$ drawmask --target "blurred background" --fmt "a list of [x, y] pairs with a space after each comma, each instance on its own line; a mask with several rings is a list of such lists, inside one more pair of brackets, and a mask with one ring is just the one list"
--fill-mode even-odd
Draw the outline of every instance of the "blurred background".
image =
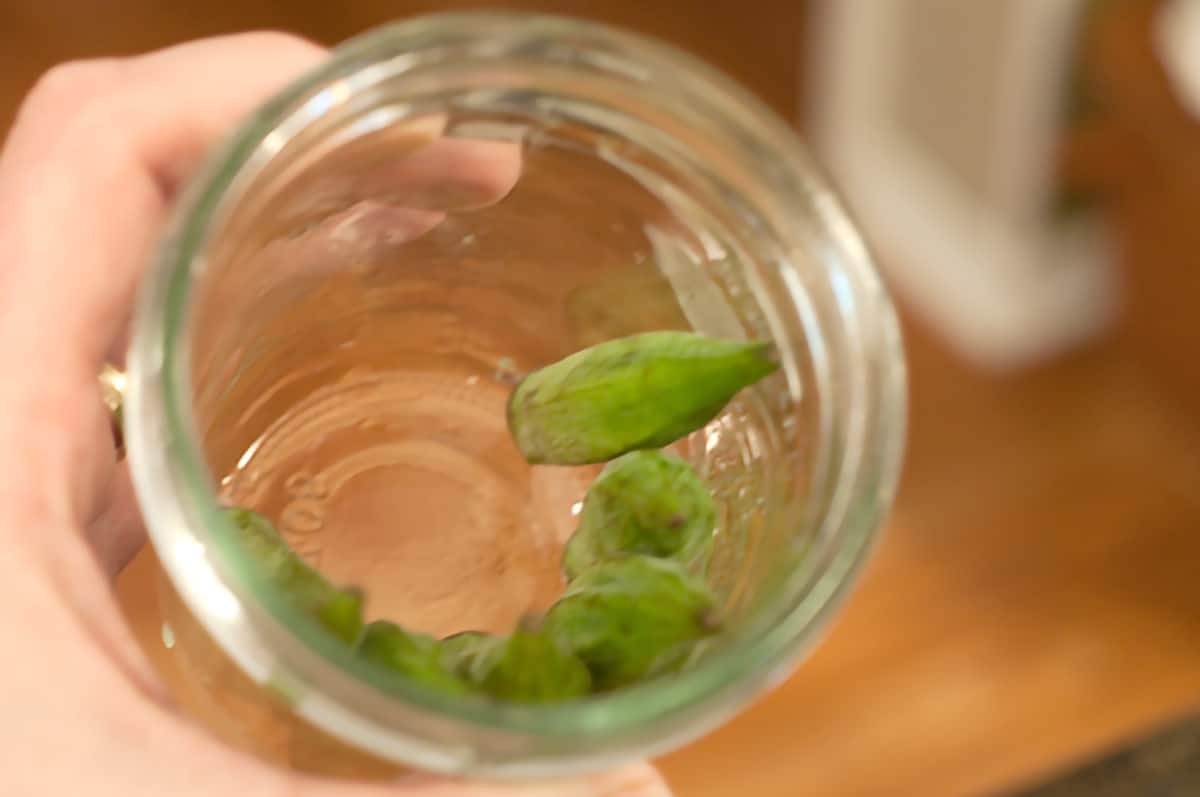
[[[1200, 317], [1192, 311], [1200, 292], [1200, 6], [1195, 0], [663, 0], [462, 3], [445, 0], [40, 0], [0, 3], [0, 130], [6, 130], [21, 98], [40, 73], [60, 60], [143, 51], [200, 36], [260, 27], [288, 29], [329, 44], [399, 16], [467, 6], [537, 8], [609, 21], [666, 38], [725, 68], [801, 129], [861, 221], [902, 307], [911, 371], [911, 435], [905, 477], [888, 529], [866, 575], [821, 648], [787, 683], [721, 731], [661, 761], [680, 797], [896, 795], [1200, 795], [1200, 700]], [[158, 630], [144, 561], [123, 577], [123, 602], [152, 652]]]

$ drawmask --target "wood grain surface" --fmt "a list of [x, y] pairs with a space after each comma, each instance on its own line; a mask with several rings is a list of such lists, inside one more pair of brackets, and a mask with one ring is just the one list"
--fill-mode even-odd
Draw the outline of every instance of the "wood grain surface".
[[[911, 443], [903, 485], [884, 540], [854, 595], [823, 645], [789, 681], [729, 725], [661, 762], [681, 797], [860, 797], [879, 796], [956, 797], [1007, 793], [1200, 706], [1200, 491], [1200, 436], [1186, 404], [1166, 402], [1154, 388], [1163, 372], [1195, 365], [1194, 354], [1169, 347], [1162, 332], [1142, 333], [1156, 306], [1153, 291], [1170, 293], [1171, 276], [1156, 272], [1134, 315], [1112, 339], [1047, 368], [1005, 380], [978, 375], [954, 359], [914, 321], [906, 320], [912, 380]], [[43, 0], [0, 5], [0, 38], [7, 64], [0, 72], [0, 127], [7, 124], [19, 98], [42, 68], [68, 57], [138, 51], [191, 37], [254, 27], [284, 27], [330, 42], [396, 15], [466, 3], [362, 0], [256, 0], [170, 3], [147, 0]], [[628, 24], [673, 39], [727, 68], [785, 114], [797, 113], [803, 4], [786, 2], [688, 2], [578, 2], [539, 5]], [[1137, 258], [1195, 264], [1177, 229], [1150, 222], [1152, 204], [1132, 212], [1145, 223], [1141, 246], [1127, 246], [1125, 267], [1135, 275], [1155, 266]], [[120, 584], [123, 603], [148, 647], [158, 648], [157, 611], [144, 560]]]

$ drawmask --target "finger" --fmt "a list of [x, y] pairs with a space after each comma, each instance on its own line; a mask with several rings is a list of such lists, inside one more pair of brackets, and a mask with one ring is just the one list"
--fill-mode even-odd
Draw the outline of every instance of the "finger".
[[22, 336], [29, 357], [84, 358], [85, 367], [71, 370], [89, 374], [114, 331], [115, 311], [128, 307], [140, 268], [175, 187], [221, 134], [273, 91], [321, 58], [324, 51], [301, 40], [276, 34], [251, 34], [188, 44], [133, 59], [68, 65], [50, 73], [35, 89], [18, 118], [0, 167], [0, 248], [16, 265], [6, 271], [5, 297], [19, 297], [9, 329], [47, 331], [50, 308], [64, 311], [47, 338], [27, 333]]
[[[19, 441], [8, 441], [0, 428], [0, 442], [38, 444], [52, 474], [42, 474], [43, 485], [61, 479], [75, 453], [61, 434], [56, 449], [44, 432], [82, 426], [71, 417], [113, 342], [123, 334], [138, 276], [173, 189], [218, 136], [278, 86], [322, 57], [318, 47], [278, 34], [249, 34], [191, 44], [134, 59], [80, 64], [58, 69], [39, 84], [23, 109], [0, 161], [0, 249], [7, 267], [0, 274], [0, 360], [6, 371], [37, 367], [38, 378], [13, 386], [7, 416], [21, 419]], [[394, 208], [406, 190], [415, 200], [438, 191], [470, 206], [497, 200], [512, 187], [520, 168], [520, 148], [511, 143], [454, 141], [445, 147], [435, 143], [409, 160], [411, 145], [383, 149], [398, 162], [397, 168], [371, 171], [391, 178], [372, 185], [404, 219], [396, 226], [427, 230], [443, 218], [441, 211]], [[399, 139], [412, 138], [420, 123], [406, 123]], [[412, 189], [397, 188], [396, 181], [413, 180]], [[445, 119], [433, 119], [434, 126], [440, 133]], [[342, 208], [361, 220], [357, 207]]]
[[210, 287], [222, 294], [206, 302], [206, 327], [227, 329], [237, 326], [236, 319], [223, 319], [230, 314], [245, 315], [246, 297], [252, 297], [256, 317], [268, 318], [283, 304], [302, 294], [311, 281], [363, 264], [386, 261], [398, 248], [422, 236], [441, 224], [450, 210], [473, 209], [496, 203], [512, 190], [520, 174], [521, 150], [515, 142], [471, 139], [423, 139], [429, 127], [420, 120], [399, 122], [379, 132], [392, 133], [382, 152], [337, 152], [295, 181], [285, 184], [264, 225], [255, 215], [255, 236], [262, 236], [264, 228], [270, 230], [267, 242], [247, 261]]
[[81, 458], [79, 448], [93, 424], [89, 402], [102, 356], [129, 304], [152, 237], [162, 220], [170, 192], [220, 134], [283, 83], [321, 59], [324, 51], [306, 42], [278, 34], [249, 34], [185, 45], [140, 58], [82, 63], [58, 68], [40, 82], [23, 107], [0, 160], [0, 326], [0, 362], [8, 372], [30, 373], [31, 377], [5, 384], [5, 419], [0, 421], [0, 444], [29, 457], [29, 481], [57, 522], [80, 521], [79, 495], [68, 495], [64, 484]]
[[[43, 80], [20, 115], [0, 167], [0, 249], [18, 265], [6, 274], [5, 295], [22, 297], [23, 312], [11, 319], [11, 327], [28, 330], [22, 341], [31, 359], [75, 360], [70, 371], [91, 374], [120, 327], [148, 249], [174, 189], [217, 138], [272, 91], [318, 58], [321, 51], [309, 44], [275, 34], [252, 34], [194, 43], [129, 60], [90, 63], [65, 67]], [[520, 167], [519, 148], [510, 142], [455, 141], [437, 142], [384, 170], [371, 169], [361, 198], [377, 193], [402, 200], [407, 190], [418, 199], [443, 194], [454, 204], [472, 206], [494, 201], [511, 189]], [[47, 325], [52, 310], [58, 314], [52, 328]]]
[[[34, 765], [17, 770], [35, 778], [13, 794], [66, 794], [84, 782], [99, 794], [168, 795], [175, 797], [211, 797], [218, 794], [245, 797], [571, 797], [671, 797], [663, 778], [648, 764], [640, 763], [606, 773], [569, 779], [497, 784], [421, 776], [373, 783], [329, 779], [284, 770], [226, 746], [161, 705], [144, 699], [113, 671], [96, 665], [96, 659], [78, 655], [71, 638], [50, 634], [45, 647], [54, 654], [48, 662], [10, 673], [20, 686], [9, 701], [26, 723], [13, 743]], [[54, 747], [54, 766], [48, 767], [35, 753]], [[37, 632], [51, 631], [43, 623]], [[235, 713], [227, 720], [239, 721]]]
[[[422, 778], [426, 783], [410, 781], [408, 788], [398, 793], [395, 797], [671, 797], [669, 789], [661, 775], [650, 764], [638, 764], [610, 772], [577, 779], [544, 781], [519, 784], [505, 784], [487, 785], [475, 783], [440, 781], [433, 778]], [[315, 794], [311, 797], [342, 797], [337, 794]]]
[[203, 794], [232, 793], [232, 789], [247, 797], [265, 797], [283, 793], [291, 797], [673, 797], [663, 777], [651, 765], [642, 763], [605, 773], [577, 778], [533, 781], [521, 783], [491, 783], [479, 781], [455, 780], [423, 775], [402, 779], [395, 783], [364, 784], [322, 779], [274, 770], [260, 770], [258, 778], [250, 777], [244, 768], [225, 767], [220, 781], [204, 785]]
[[[5, 373], [21, 373], [24, 378], [6, 381], [0, 396], [0, 444], [13, 468], [0, 485], [0, 534], [34, 551], [21, 561], [46, 565], [49, 586], [76, 615], [84, 635], [93, 638], [133, 683], [156, 683], [119, 614], [94, 559], [73, 534], [29, 533], [30, 529], [84, 529], [111, 470], [111, 452], [96, 446], [109, 433], [96, 381], [99, 355], [133, 291], [140, 264], [173, 186], [221, 131], [282, 83], [323, 57], [320, 48], [290, 37], [262, 34], [186, 46], [145, 58], [74, 65], [54, 71], [30, 94], [0, 158], [0, 365]], [[128, 522], [127, 501], [104, 520], [117, 544], [101, 554], [110, 571], [136, 542], [137, 524]], [[210, 82], [181, 81], [179, 96], [167, 90], [178, 75], [204, 70]]]
[[364, 201], [396, 207], [419, 208], [440, 212], [483, 207], [500, 201], [512, 190], [520, 174], [522, 164], [521, 147], [517, 141], [446, 137], [447, 116], [440, 114], [404, 118], [333, 149], [283, 184], [268, 201], [263, 212], [254, 219], [255, 234], [280, 238], [305, 230]]
[[280, 769], [217, 743], [194, 727], [181, 723], [160, 707], [143, 705], [131, 713], [142, 732], [156, 741], [151, 749], [129, 749], [120, 762], [142, 774], [142, 782], [150, 788], [160, 776], [180, 785], [161, 792], [181, 797], [234, 794], [244, 797], [458, 797], [670, 797], [670, 791], [657, 769], [646, 763], [632, 764], [612, 771], [575, 778], [533, 781], [525, 783], [495, 783], [454, 779], [418, 774], [387, 782], [366, 783], [332, 779]]
[[387, 196], [392, 201], [405, 206], [446, 210], [480, 208], [496, 203], [511, 191], [519, 178], [521, 165], [520, 147], [516, 142], [447, 138], [442, 138], [414, 152], [405, 158], [392, 161], [382, 168], [366, 174], [356, 189], [364, 196]]

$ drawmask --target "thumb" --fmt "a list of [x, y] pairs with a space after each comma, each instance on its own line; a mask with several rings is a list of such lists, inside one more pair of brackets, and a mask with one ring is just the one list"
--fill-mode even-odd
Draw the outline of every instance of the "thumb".
[[[663, 777], [650, 764], [640, 763], [610, 772], [573, 779], [540, 781], [525, 783], [489, 783], [478, 781], [453, 780], [424, 775], [402, 778], [392, 784], [365, 784], [326, 780], [289, 773], [273, 773], [284, 778], [285, 784], [264, 790], [264, 794], [292, 797], [671, 797], [671, 793]], [[249, 794], [242, 783], [240, 793]]]
[[471, 782], [440, 780], [430, 776], [420, 776], [400, 781], [404, 785], [400, 791], [386, 788], [373, 794], [317, 793], [310, 797], [437, 797], [671, 797], [670, 791], [661, 775], [650, 764], [640, 763], [607, 773], [569, 780], [558, 780], [527, 783], [486, 784], [481, 782]]
[[[246, 797], [671, 797], [671, 792], [662, 776], [648, 763], [638, 763], [608, 772], [568, 779], [546, 780], [525, 783], [473, 781], [422, 774], [403, 776], [392, 782], [365, 783], [321, 777], [280, 769], [223, 746], [194, 726], [182, 726], [187, 728], [181, 735], [166, 731], [160, 738], [175, 736], [174, 748], [150, 759], [155, 765], [162, 764], [174, 783], [185, 782], [194, 789], [186, 792], [188, 797], [207, 797], [220, 794], [237, 794]], [[154, 792], [182, 795], [174, 786], [170, 792]], [[181, 724], [174, 724], [172, 731], [181, 729]]]

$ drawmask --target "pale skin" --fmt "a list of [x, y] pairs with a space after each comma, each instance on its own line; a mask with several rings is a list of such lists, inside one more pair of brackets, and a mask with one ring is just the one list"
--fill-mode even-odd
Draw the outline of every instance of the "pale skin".
[[64, 65], [47, 74], [29, 95], [0, 156], [0, 480], [0, 625], [5, 637], [0, 663], [0, 794], [22, 795], [312, 797], [560, 797], [612, 795], [661, 797], [669, 792], [656, 773], [646, 764], [589, 779], [528, 786], [496, 786], [423, 778], [396, 784], [361, 784], [318, 779], [276, 769], [219, 744], [172, 708], [170, 696], [139, 649], [116, 604], [111, 582], [143, 540], [143, 533], [124, 465], [118, 464], [96, 379], [102, 363], [122, 350], [136, 286], [174, 193], [215, 140], [269, 94], [326, 56], [320, 47], [282, 34], [249, 34], [188, 44], [144, 56]]

